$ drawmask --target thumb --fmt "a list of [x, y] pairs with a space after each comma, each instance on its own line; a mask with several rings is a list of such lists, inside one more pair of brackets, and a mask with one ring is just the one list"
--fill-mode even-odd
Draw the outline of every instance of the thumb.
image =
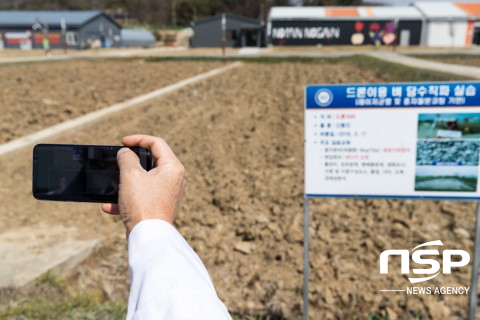
[[117, 160], [120, 171], [124, 171], [126, 170], [128, 171], [132, 169], [143, 169], [140, 164], [138, 156], [131, 150], [128, 148], [123, 148], [118, 151], [117, 156]]

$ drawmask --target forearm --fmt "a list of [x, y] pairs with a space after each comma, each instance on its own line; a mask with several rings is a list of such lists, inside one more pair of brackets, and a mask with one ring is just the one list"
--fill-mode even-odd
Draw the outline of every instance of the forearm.
[[224, 305], [218, 298], [208, 273], [200, 259], [176, 229], [170, 223], [157, 219], [143, 221], [136, 225], [129, 236], [129, 260], [131, 283], [127, 319], [231, 319]]

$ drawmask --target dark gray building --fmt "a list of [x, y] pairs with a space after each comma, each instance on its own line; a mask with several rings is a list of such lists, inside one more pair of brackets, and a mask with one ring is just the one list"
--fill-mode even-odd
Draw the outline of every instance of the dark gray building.
[[90, 47], [91, 43], [99, 43], [104, 47], [116, 47], [121, 45], [121, 26], [107, 15], [100, 11], [0, 11], [0, 47], [29, 49], [36, 48], [42, 48], [44, 39], [47, 38], [51, 48], [62, 48], [65, 46], [72, 49], [81, 49]]
[[[225, 14], [226, 30], [226, 47], [257, 47], [264, 46], [264, 28], [263, 23], [257, 20], [245, 17], [227, 13]], [[190, 40], [190, 47], [221, 47], [222, 43], [222, 14], [192, 22], [192, 26], [194, 34]]]

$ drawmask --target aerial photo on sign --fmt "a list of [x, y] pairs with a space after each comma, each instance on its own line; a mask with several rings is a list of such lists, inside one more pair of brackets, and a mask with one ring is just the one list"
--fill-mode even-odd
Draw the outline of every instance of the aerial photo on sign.
[[460, 191], [473, 192], [477, 191], [478, 170], [480, 143], [480, 113], [441, 113], [437, 114], [418, 114], [418, 131], [415, 190], [420, 191]]

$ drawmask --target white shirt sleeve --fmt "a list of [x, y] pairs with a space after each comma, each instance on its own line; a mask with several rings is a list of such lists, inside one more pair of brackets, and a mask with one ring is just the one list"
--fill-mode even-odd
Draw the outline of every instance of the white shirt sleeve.
[[131, 285], [128, 306], [127, 320], [154, 320], [166, 319], [171, 320], [186, 319], [232, 319], [225, 306], [218, 297], [208, 273], [199, 257], [175, 228], [168, 222], [156, 219], [143, 220], [135, 226], [129, 236], [128, 249]]

